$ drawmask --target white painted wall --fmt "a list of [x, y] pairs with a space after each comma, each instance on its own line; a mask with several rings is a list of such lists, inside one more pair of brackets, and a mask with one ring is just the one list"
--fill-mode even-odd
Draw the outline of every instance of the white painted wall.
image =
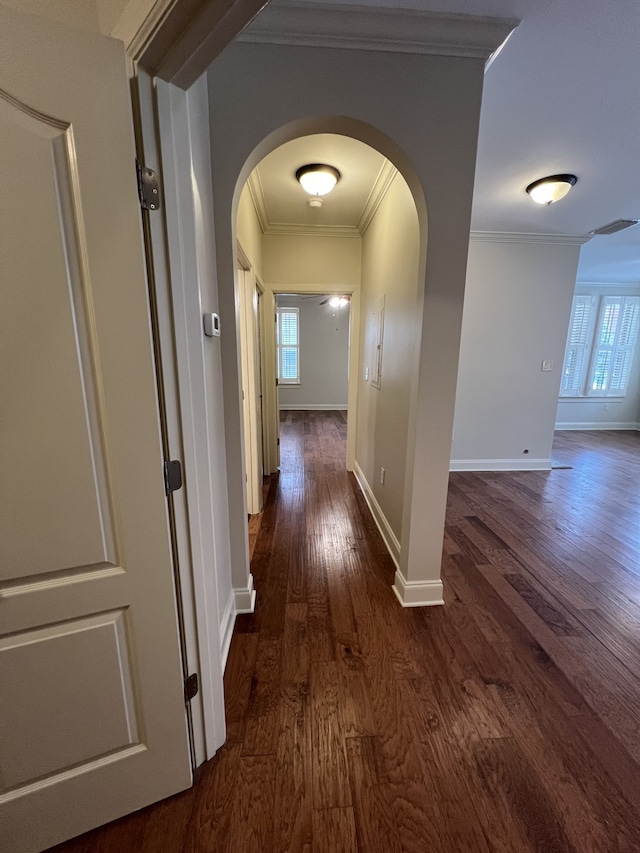
[[[349, 50], [237, 43], [227, 47], [208, 70], [218, 277], [222, 310], [229, 321], [235, 311], [233, 276], [236, 212], [242, 187], [252, 169], [269, 151], [293, 137], [312, 132], [338, 132], [353, 136], [378, 149], [405, 175], [417, 205], [420, 231], [417, 314], [422, 324], [422, 335], [407, 367], [412, 379], [407, 446], [407, 471], [403, 505], [401, 562], [394, 587], [404, 605], [442, 602], [441, 560], [469, 228], [484, 62], [480, 58], [388, 54], [373, 50]], [[240, 403], [238, 388], [237, 337], [231, 321], [222, 342], [227, 446], [233, 562], [242, 556], [235, 544], [246, 534], [242, 490]], [[427, 209], [429, 217], [429, 245], [427, 253]]]
[[[363, 238], [362, 265], [362, 310], [356, 451], [356, 462], [367, 484], [366, 489], [372, 493], [398, 543], [402, 535], [402, 522], [407, 459], [407, 445], [412, 375], [410, 369], [419, 334], [418, 294], [419, 224], [415, 205], [408, 186], [399, 173], [384, 198]], [[371, 356], [372, 311], [380, 295], [384, 297], [384, 338], [380, 388], [374, 387], [363, 372], [372, 369]], [[380, 482], [380, 467], [385, 467], [385, 483]]]
[[[2, 0], [3, 5], [41, 16], [87, 30], [96, 32], [100, 31], [98, 13], [95, 2], [88, 0], [45, 0], [6, 0]], [[104, 34], [110, 34], [104, 30]]]
[[276, 301], [278, 306], [299, 308], [300, 348], [300, 384], [294, 386], [279, 384], [279, 399], [280, 409], [347, 409], [348, 377], [349, 305], [336, 309], [320, 304], [324, 296], [308, 298], [289, 295], [279, 295]]
[[[640, 340], [636, 348], [627, 394], [621, 398], [585, 398], [575, 399], [559, 398], [556, 420], [556, 429], [640, 429]], [[640, 296], [640, 286], [632, 286], [621, 284], [595, 284], [577, 283], [575, 291], [576, 295], [590, 295], [598, 298], [604, 295]]]
[[321, 287], [360, 286], [361, 272], [361, 238], [330, 237], [326, 236], [319, 237], [300, 235], [295, 236], [279, 235], [265, 235], [263, 239], [264, 255], [264, 271], [266, 283], [271, 287], [291, 287], [294, 291], [297, 285], [317, 285]]
[[[452, 470], [511, 470], [549, 467], [560, 380], [580, 246], [556, 243], [520, 242], [481, 239], [472, 237], [469, 252], [451, 460]], [[542, 360], [554, 360], [553, 372], [541, 372]]]

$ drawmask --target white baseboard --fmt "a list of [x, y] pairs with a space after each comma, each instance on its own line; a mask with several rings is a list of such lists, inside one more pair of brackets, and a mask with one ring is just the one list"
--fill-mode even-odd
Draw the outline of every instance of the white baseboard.
[[450, 460], [450, 471], [468, 471], [487, 472], [510, 471], [530, 471], [551, 470], [551, 462], [550, 458], [544, 459], [522, 459], [496, 459]]
[[400, 569], [397, 569], [393, 586], [393, 590], [400, 603], [404, 607], [411, 607], [444, 605], [443, 592], [443, 585], [441, 580], [423, 581], [410, 582], [405, 579]]
[[583, 423], [570, 422], [562, 423], [560, 422], [555, 424], [555, 431], [592, 431], [615, 430], [640, 430], [640, 423], [636, 422], [581, 422]]
[[255, 606], [256, 593], [253, 586], [253, 576], [249, 573], [248, 583], [246, 587], [242, 588], [234, 588], [234, 592], [235, 608], [236, 614], [249, 614], [254, 612]]
[[354, 468], [354, 474], [378, 528], [396, 568], [399, 566], [400, 554], [400, 544], [373, 493], [362, 470], [356, 460]]
[[282, 411], [303, 411], [307, 410], [332, 411], [344, 411], [348, 409], [348, 405], [345, 403], [327, 404], [310, 404], [296, 403], [294, 404], [280, 403], [279, 408]]
[[220, 644], [223, 672], [225, 668], [234, 627], [236, 614], [235, 592], [232, 590], [229, 596], [223, 615], [220, 627]]

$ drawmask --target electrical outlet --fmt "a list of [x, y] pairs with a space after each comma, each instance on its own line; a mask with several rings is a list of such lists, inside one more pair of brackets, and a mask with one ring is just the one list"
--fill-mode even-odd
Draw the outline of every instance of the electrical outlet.
[[380, 484], [384, 486], [385, 478], [385, 468], [381, 466], [380, 473]]

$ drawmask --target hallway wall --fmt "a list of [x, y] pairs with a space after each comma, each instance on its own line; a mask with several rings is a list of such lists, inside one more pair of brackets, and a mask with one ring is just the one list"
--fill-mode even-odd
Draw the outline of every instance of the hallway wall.
[[[411, 367], [419, 334], [417, 290], [419, 251], [419, 225], [415, 204], [405, 180], [398, 173], [363, 238], [362, 265], [362, 318], [360, 342], [361, 369], [359, 378], [356, 462], [398, 543], [401, 539], [412, 375]], [[382, 296], [384, 300], [384, 317], [382, 367], [379, 389], [372, 384], [374, 341], [374, 312]], [[384, 484], [381, 483], [380, 470], [383, 466], [385, 470]], [[370, 378], [364, 378], [368, 369]]]

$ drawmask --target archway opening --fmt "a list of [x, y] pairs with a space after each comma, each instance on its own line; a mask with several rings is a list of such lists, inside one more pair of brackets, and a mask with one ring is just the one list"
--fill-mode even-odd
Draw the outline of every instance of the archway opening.
[[[346, 467], [354, 472], [397, 567], [399, 563], [410, 435], [420, 343], [426, 245], [426, 211], [421, 190], [414, 192], [399, 166], [409, 170], [409, 178], [417, 183], [405, 159], [389, 139], [363, 123], [341, 118], [295, 123], [275, 133], [254, 151], [237, 182], [233, 220], [237, 254], [245, 261], [236, 268], [236, 303], [239, 308], [239, 343], [243, 399], [244, 453], [249, 511], [260, 511], [261, 477], [277, 470], [280, 408], [330, 408], [333, 403], [347, 403]], [[321, 303], [336, 295], [349, 300], [348, 361], [345, 367], [346, 401], [339, 400], [336, 388], [344, 379], [336, 373], [332, 387], [328, 352], [318, 349], [317, 326], [339, 311]], [[277, 301], [284, 294], [295, 294], [296, 305], [308, 320], [304, 325], [300, 316], [297, 382], [278, 392], [278, 356]], [[297, 170], [309, 162], [332, 165], [341, 174], [337, 185], [321, 206], [307, 204], [310, 199], [296, 179]], [[256, 314], [255, 286], [260, 290], [260, 311]], [[328, 397], [314, 397], [321, 385]]]

